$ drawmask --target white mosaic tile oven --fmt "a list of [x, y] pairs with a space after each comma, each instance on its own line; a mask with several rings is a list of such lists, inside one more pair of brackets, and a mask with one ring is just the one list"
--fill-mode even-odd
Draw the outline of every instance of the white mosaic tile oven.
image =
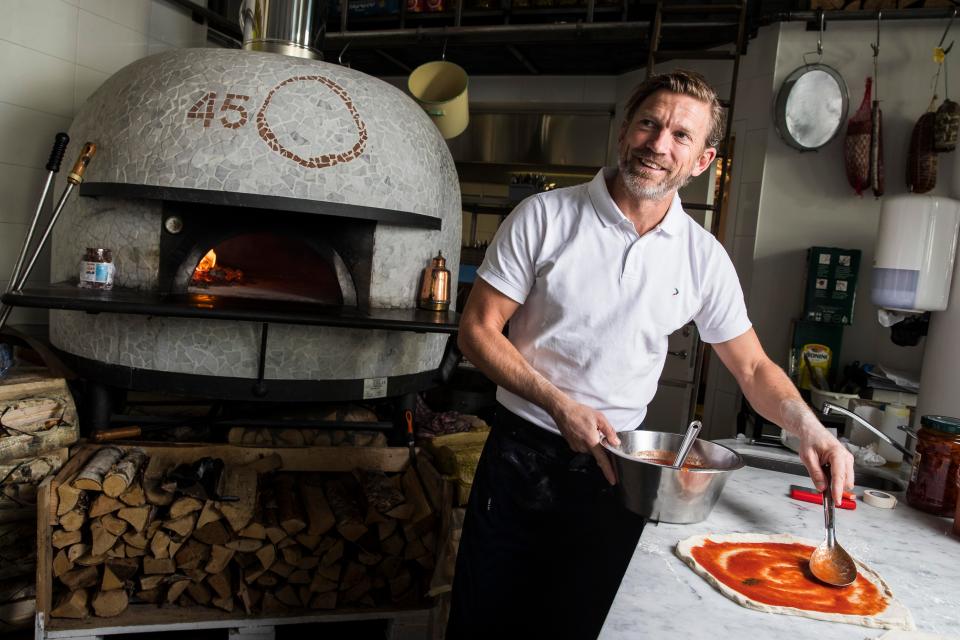
[[[114, 291], [88, 293], [84, 303], [51, 303], [50, 342], [84, 368], [94, 369], [112, 385], [128, 388], [155, 386], [234, 397], [251, 393], [271, 398], [349, 399], [410, 392], [431, 385], [455, 325], [452, 315], [415, 311], [420, 272], [441, 249], [453, 274], [458, 271], [461, 211], [457, 174], [447, 146], [425, 113], [400, 90], [362, 73], [320, 61], [251, 51], [187, 49], [164, 52], [135, 62], [112, 76], [83, 106], [69, 130], [71, 141], [94, 141], [99, 147], [78, 196], [68, 203], [53, 235], [51, 298], [67, 298], [86, 247], [111, 248], [116, 269]], [[246, 265], [271, 271], [280, 289], [285, 279], [278, 263], [300, 264], [297, 287], [323, 281], [327, 297], [306, 302], [261, 290], [254, 299], [215, 295], [190, 286], [193, 271], [210, 248], [246, 246]]]

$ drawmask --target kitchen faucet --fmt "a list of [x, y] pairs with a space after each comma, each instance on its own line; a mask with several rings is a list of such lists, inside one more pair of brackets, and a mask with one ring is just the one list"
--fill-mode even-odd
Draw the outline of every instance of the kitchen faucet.
[[822, 409], [823, 415], [829, 415], [833, 413], [838, 413], [849, 417], [857, 422], [872, 432], [899, 451], [903, 454], [905, 459], [911, 461], [914, 456], [906, 447], [895, 441], [857, 414], [845, 408], [830, 402], [824, 402]]

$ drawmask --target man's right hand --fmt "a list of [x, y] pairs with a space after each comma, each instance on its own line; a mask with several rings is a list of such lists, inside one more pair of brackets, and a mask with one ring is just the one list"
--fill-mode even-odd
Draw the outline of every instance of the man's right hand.
[[591, 452], [605, 477], [611, 485], [616, 484], [616, 477], [609, 456], [601, 444], [601, 435], [615, 446], [619, 446], [620, 441], [616, 431], [610, 424], [602, 413], [585, 405], [570, 401], [551, 414], [555, 422], [571, 449], [579, 453]]

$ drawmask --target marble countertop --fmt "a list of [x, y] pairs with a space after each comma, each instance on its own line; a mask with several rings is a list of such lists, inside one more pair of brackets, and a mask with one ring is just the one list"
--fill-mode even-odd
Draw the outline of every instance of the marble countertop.
[[[813, 487], [809, 478], [744, 466], [730, 477], [714, 510], [706, 521], [691, 525], [649, 524], [645, 529], [602, 630], [600, 640], [673, 637], [689, 639], [737, 637], [747, 630], [753, 638], [815, 638], [819, 640], [853, 640], [881, 636], [885, 630], [749, 610], [724, 597], [674, 555], [675, 543], [689, 536], [710, 533], [786, 533], [819, 541], [824, 537], [822, 506], [789, 499], [788, 494], [791, 483]], [[918, 630], [947, 635], [960, 635], [960, 538], [951, 533], [952, 519], [935, 517], [906, 506], [902, 494], [897, 494], [899, 502], [893, 510], [877, 509], [858, 501], [857, 510], [837, 510], [837, 539], [849, 553], [877, 571], [891, 587], [895, 596], [911, 611]]]

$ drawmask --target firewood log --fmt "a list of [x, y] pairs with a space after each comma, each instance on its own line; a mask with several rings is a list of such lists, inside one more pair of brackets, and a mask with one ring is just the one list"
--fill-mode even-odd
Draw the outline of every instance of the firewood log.
[[292, 608], [299, 608], [303, 606], [296, 589], [288, 584], [276, 591], [276, 598], [285, 605]]
[[82, 534], [80, 530], [70, 531], [66, 531], [61, 529], [53, 530], [52, 537], [52, 546], [58, 549], [62, 549], [75, 543], [80, 542]]
[[205, 503], [199, 499], [187, 496], [176, 498], [169, 508], [169, 519], [173, 520], [202, 509]]
[[158, 588], [150, 590], [142, 590], [135, 592], [134, 597], [138, 602], [153, 604], [159, 604], [161, 600], [162, 596], [161, 590]]
[[331, 548], [325, 552], [321, 560], [321, 565], [330, 565], [339, 562], [344, 552], [344, 544], [342, 540], [337, 540]]
[[404, 561], [402, 558], [395, 556], [387, 556], [381, 563], [378, 568], [378, 569], [381, 574], [389, 579], [394, 577], [400, 573], [404, 566]]
[[107, 559], [122, 559], [126, 558], [126, 551], [125, 553], [126, 545], [122, 540], [118, 539], [118, 541], [105, 554]]
[[283, 578], [288, 578], [295, 568], [282, 560], [276, 560], [270, 567], [271, 572]]
[[309, 570], [315, 569], [319, 566], [320, 560], [317, 556], [308, 555], [310, 556], [303, 556], [297, 564], [296, 566], [298, 569]]
[[275, 561], [276, 559], [276, 549], [274, 545], [270, 544], [264, 544], [261, 548], [256, 551], [256, 555], [260, 562], [260, 563], [264, 570], [269, 570]]
[[61, 400], [56, 397], [33, 396], [24, 398], [6, 400], [0, 401], [0, 414], [2, 418], [0, 423], [4, 427], [21, 432], [31, 433], [44, 430], [57, 423], [65, 408]]
[[146, 552], [145, 548], [141, 548], [126, 544], [125, 547], [125, 554], [127, 558], [135, 558], [145, 556]]
[[316, 593], [324, 593], [337, 590], [337, 582], [335, 581], [329, 580], [318, 574], [315, 574], [309, 586], [309, 591]]
[[124, 583], [111, 569], [108, 565], [104, 567], [100, 588], [101, 592], [109, 591], [124, 588]]
[[358, 602], [363, 596], [367, 595], [372, 587], [372, 582], [370, 578], [365, 575], [359, 582], [343, 593], [343, 601], [349, 603]]
[[299, 533], [295, 538], [297, 542], [308, 550], [313, 551], [319, 544], [322, 539], [322, 536], [316, 536], [303, 533]]
[[215, 544], [223, 545], [231, 539], [230, 535], [224, 526], [221, 521], [217, 520], [209, 523], [200, 528], [197, 528], [194, 533], [193, 538], [203, 543], [212, 545]]
[[86, 543], [77, 543], [71, 546], [66, 550], [68, 560], [72, 563], [89, 552], [90, 546]]
[[152, 512], [154, 508], [148, 505], [144, 505], [134, 507], [130, 506], [121, 508], [117, 512], [117, 516], [131, 525], [136, 532], [141, 532], [150, 520]]
[[259, 565], [250, 565], [243, 568], [241, 582], [245, 584], [253, 584], [263, 575], [269, 570]]
[[318, 593], [314, 595], [309, 604], [310, 608], [316, 610], [331, 610], [336, 608], [338, 595], [336, 591], [332, 591], [324, 593]]
[[250, 616], [253, 612], [254, 608], [253, 600], [251, 596], [249, 588], [245, 581], [241, 580], [237, 591], [237, 595], [246, 613]]
[[317, 569], [316, 574], [326, 580], [331, 581], [336, 585], [339, 581], [342, 568], [342, 565], [338, 564], [332, 564], [334, 565], [321, 566]]
[[385, 514], [386, 515], [397, 520], [401, 520], [405, 521], [410, 519], [413, 515], [415, 510], [415, 505], [409, 502], [405, 502], [392, 509]]
[[141, 590], [148, 591], [158, 588], [163, 583], [167, 576], [164, 574], [158, 574], [154, 575], [145, 575], [140, 577], [140, 586]]
[[403, 526], [405, 535], [408, 540], [432, 530], [435, 523], [434, 514], [420, 481], [413, 467], [408, 467], [402, 477], [402, 487], [408, 503], [414, 504], [414, 513]]
[[352, 542], [358, 539], [367, 532], [367, 528], [363, 523], [362, 511], [357, 501], [356, 494], [350, 490], [347, 484], [348, 479], [353, 480], [352, 476], [344, 474], [340, 478], [328, 480], [324, 487], [326, 496], [337, 520], [336, 528], [343, 537]]
[[177, 601], [191, 583], [190, 579], [183, 579], [172, 582], [168, 587], [166, 597], [166, 601], [171, 604]]
[[239, 568], [244, 569], [255, 565], [259, 566], [259, 561], [254, 553], [248, 552], [237, 552], [234, 556], [233, 561]]
[[94, 556], [98, 556], [105, 555], [107, 551], [113, 547], [119, 536], [110, 532], [104, 524], [101, 518], [90, 522], [90, 529], [92, 541], [91, 552]]
[[412, 576], [410, 572], [404, 569], [388, 581], [391, 599], [396, 599], [401, 597], [412, 587]]
[[211, 557], [205, 567], [206, 572], [212, 574], [218, 574], [226, 568], [228, 562], [233, 558], [235, 551], [224, 546], [220, 545], [213, 545], [211, 548]]
[[99, 592], [94, 598], [92, 604], [95, 614], [99, 617], [115, 617], [124, 611], [128, 605], [128, 597], [126, 591], [119, 589], [114, 591]]
[[226, 543], [226, 547], [237, 551], [247, 553], [254, 552], [264, 546], [262, 541], [252, 538], [237, 538]]
[[99, 573], [97, 567], [93, 566], [85, 566], [80, 568], [76, 568], [64, 574], [59, 577], [61, 583], [71, 590], [77, 590], [96, 586], [99, 581]]
[[154, 535], [150, 541], [150, 550], [154, 558], [159, 559], [167, 559], [171, 557], [169, 552], [170, 536], [163, 530], [158, 530]]
[[393, 518], [386, 518], [385, 520], [377, 524], [377, 528], [378, 536], [381, 541], [386, 539], [392, 535], [396, 530], [399, 522]]
[[127, 487], [127, 488], [119, 497], [120, 501], [124, 503], [125, 505], [133, 507], [138, 507], [147, 503], [146, 498], [141, 481], [136, 481]]
[[268, 591], [263, 594], [261, 609], [263, 615], [281, 615], [285, 613], [290, 609], [278, 599], [273, 592]]
[[268, 572], [264, 572], [255, 579], [253, 583], [261, 587], [266, 588], [274, 587], [279, 584], [280, 580], [276, 575]]
[[144, 531], [144, 534], [147, 539], [152, 539], [160, 529], [163, 523], [162, 520], [156, 519], [150, 521]]
[[408, 541], [404, 549], [404, 558], [408, 560], [414, 560], [428, 553], [427, 549], [419, 538], [415, 538], [415, 539]]
[[357, 559], [361, 564], [368, 566], [374, 566], [380, 563], [383, 557], [381, 554], [361, 550], [358, 552]]
[[209, 588], [204, 583], [190, 583], [187, 588], [187, 592], [193, 600], [200, 604], [205, 606], [208, 605], [213, 597]]
[[123, 451], [116, 447], [108, 446], [100, 449], [90, 460], [73, 481], [73, 486], [78, 489], [102, 491], [102, 484], [105, 476], [123, 455]]
[[187, 514], [165, 522], [161, 527], [167, 531], [171, 532], [182, 538], [188, 537], [194, 530], [197, 519], [197, 514], [191, 512]]
[[171, 540], [168, 546], [168, 553], [171, 558], [175, 557], [175, 555], [183, 545], [186, 540], [186, 538], [178, 536], [174, 533], [170, 533]]
[[228, 571], [223, 571], [217, 574], [211, 575], [207, 578], [206, 582], [214, 592], [216, 596], [221, 599], [231, 597], [233, 593], [230, 576]]
[[397, 532], [381, 542], [381, 548], [387, 555], [398, 556], [403, 552], [405, 544], [406, 544], [401, 534]]
[[293, 475], [281, 473], [274, 478], [274, 495], [277, 505], [277, 516], [281, 527], [291, 536], [297, 534], [307, 526], [306, 516], [300, 498], [300, 493]]
[[86, 590], [82, 589], [76, 589], [64, 595], [55, 608], [50, 611], [52, 617], [79, 619], [84, 619], [88, 617], [89, 611], [87, 607], [88, 597]]
[[[108, 591], [113, 589], [124, 588], [129, 580], [130, 582], [139, 570], [140, 564], [138, 559], [121, 558], [107, 560], [104, 567], [104, 573], [101, 585], [101, 591]], [[108, 574], [112, 577], [108, 581]]]
[[303, 554], [298, 546], [291, 546], [291, 547], [287, 547], [281, 550], [281, 554], [285, 562], [294, 566], [298, 566]]
[[259, 474], [263, 474], [272, 472], [282, 468], [283, 464], [283, 458], [277, 453], [273, 453], [246, 464], [248, 467]]
[[75, 487], [69, 483], [62, 483], [57, 486], [58, 503], [57, 508], [57, 515], [62, 516], [72, 510], [77, 504], [79, 498], [83, 491]]
[[222, 516], [216, 506], [216, 502], [212, 500], [207, 500], [204, 505], [198, 518], [196, 525], [198, 529], [203, 527], [209, 523], [219, 520]]
[[148, 546], [149, 542], [142, 531], [136, 530], [131, 531], [129, 530], [123, 534], [122, 538], [127, 545], [140, 549], [144, 549]]
[[210, 547], [194, 539], [189, 539], [183, 547], [176, 553], [174, 557], [178, 570], [183, 570], [194, 569], [206, 565], [210, 555]]
[[100, 518], [101, 525], [110, 533], [118, 537], [125, 533], [129, 526], [128, 522], [112, 514], [108, 513]]
[[166, 575], [173, 574], [176, 570], [175, 561], [171, 558], [153, 558], [146, 555], [143, 559], [143, 571], [145, 575], [163, 574]]
[[79, 530], [87, 520], [85, 511], [80, 509], [79, 510], [79, 503], [77, 508], [59, 517], [59, 523], [63, 530], [70, 532]]
[[70, 571], [74, 568], [74, 563], [69, 558], [65, 549], [61, 549], [54, 558], [53, 563], [53, 576], [58, 577]]
[[309, 524], [305, 534], [313, 536], [320, 536], [331, 530], [336, 525], [336, 518], [328, 503], [322, 488], [322, 480], [318, 474], [310, 474], [304, 480], [301, 486], [303, 501], [307, 514]]
[[287, 578], [288, 583], [292, 585], [303, 585], [311, 583], [311, 576], [308, 571], [300, 569], [295, 569]]
[[124, 506], [122, 502], [115, 498], [100, 493], [93, 501], [88, 510], [88, 517], [92, 518], [96, 518], [101, 516], [118, 510]]
[[132, 448], [107, 472], [102, 481], [103, 493], [111, 497], [119, 497], [134, 481], [147, 459], [145, 451], [139, 448]]
[[253, 521], [242, 530], [240, 531], [238, 535], [244, 538], [248, 538], [261, 541], [265, 540], [267, 536], [265, 527], [260, 522]]
[[232, 612], [234, 608], [234, 598], [232, 596], [214, 598], [211, 602], [215, 606], [227, 612]]
[[236, 502], [221, 502], [217, 507], [227, 521], [233, 532], [238, 532], [245, 528], [252, 518], [256, 506], [257, 492], [257, 471], [247, 465], [234, 465], [226, 467], [224, 471], [221, 482], [222, 486], [221, 495], [239, 498]]

